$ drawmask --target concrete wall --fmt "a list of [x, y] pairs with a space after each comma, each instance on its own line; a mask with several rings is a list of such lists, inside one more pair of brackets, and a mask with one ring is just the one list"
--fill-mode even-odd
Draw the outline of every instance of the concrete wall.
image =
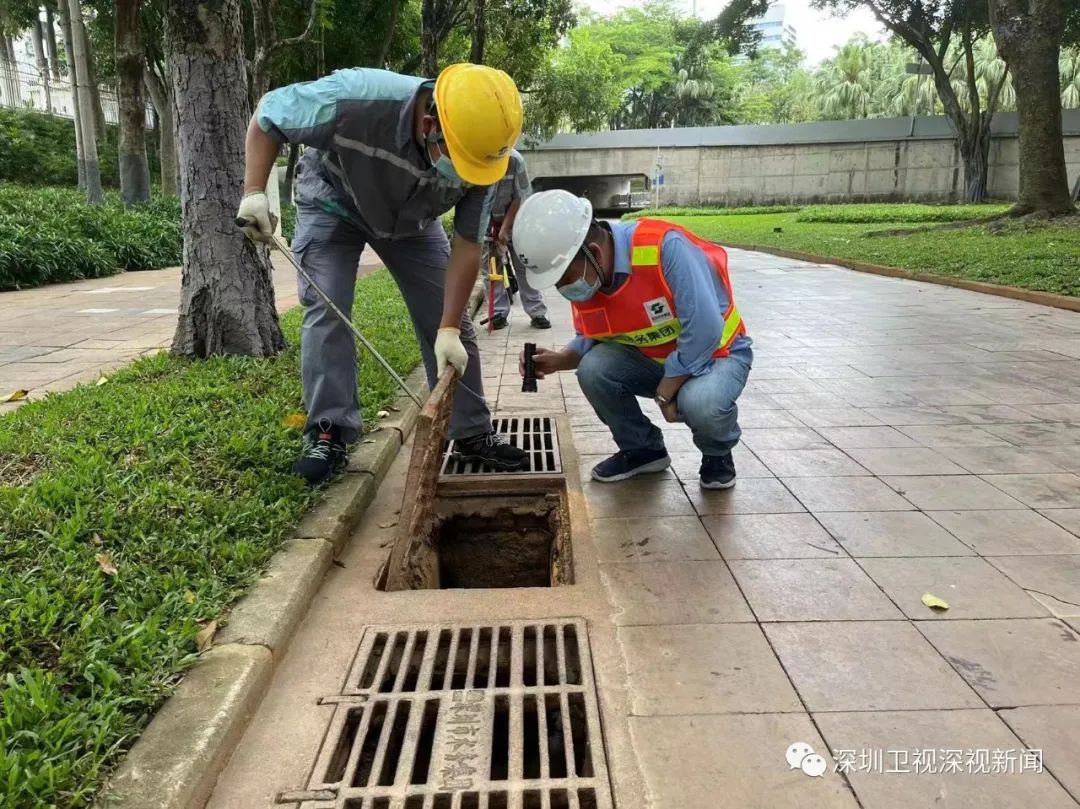
[[[957, 201], [963, 197], [963, 166], [955, 141], [937, 126], [924, 126], [932, 135], [907, 137], [911, 119], [897, 119], [904, 136], [888, 137], [889, 129], [878, 125], [862, 141], [850, 139], [860, 133], [852, 121], [833, 142], [820, 124], [807, 136], [808, 127], [733, 127], [716, 136], [712, 127], [693, 143], [684, 130], [676, 142], [662, 129], [655, 137], [657, 146], [646, 146], [641, 133], [611, 134], [613, 143], [605, 144], [600, 134], [585, 136], [561, 136], [537, 149], [523, 151], [532, 178], [558, 178], [641, 174], [652, 178], [659, 159], [665, 181], [658, 194], [660, 205], [711, 205], [724, 206], [824, 202], [882, 201]], [[1015, 123], [1003, 115], [1003, 119], [990, 150], [989, 192], [993, 198], [1008, 199], [1017, 196], [1018, 173]], [[1080, 111], [1068, 111], [1067, 122], [1065, 145], [1070, 181], [1080, 172]], [[770, 136], [755, 144], [752, 130], [767, 130]], [[778, 128], [790, 133], [792, 143], [778, 143]]]

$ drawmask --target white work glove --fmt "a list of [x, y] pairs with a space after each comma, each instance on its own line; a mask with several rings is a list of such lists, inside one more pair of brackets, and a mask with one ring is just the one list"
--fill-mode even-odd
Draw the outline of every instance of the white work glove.
[[267, 195], [263, 192], [253, 192], [244, 195], [242, 199], [236, 216], [237, 220], [247, 220], [255, 223], [242, 228], [249, 239], [257, 242], [270, 243], [276, 226], [276, 219], [270, 211]]
[[453, 366], [459, 377], [463, 376], [468, 362], [468, 355], [460, 337], [460, 329], [455, 327], [443, 327], [438, 330], [435, 342], [434, 350], [437, 366], [437, 374], [441, 377], [447, 365]]

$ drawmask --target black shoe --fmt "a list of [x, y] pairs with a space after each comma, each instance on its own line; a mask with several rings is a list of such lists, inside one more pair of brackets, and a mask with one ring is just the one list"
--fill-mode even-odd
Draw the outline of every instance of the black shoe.
[[509, 444], [504, 437], [492, 430], [492, 432], [454, 441], [455, 455], [462, 460], [481, 463], [500, 471], [517, 471], [523, 467], [527, 458], [526, 452]]
[[621, 451], [595, 465], [590, 473], [593, 479], [602, 482], [614, 482], [628, 479], [637, 475], [662, 471], [670, 467], [671, 461], [666, 449], [656, 450], [641, 450]]
[[492, 319], [492, 325], [495, 330], [500, 330], [504, 328], [508, 325], [507, 317], [501, 314], [495, 314]]
[[316, 486], [346, 466], [348, 461], [346, 445], [341, 436], [341, 428], [332, 424], [327, 420], [322, 420], [318, 427], [311, 429], [305, 434], [303, 448], [299, 459], [292, 465], [292, 473], [305, 479], [309, 485]]
[[551, 329], [551, 322], [544, 316], [539, 316], [531, 318], [531, 327], [538, 329]]
[[733, 487], [736, 481], [736, 472], [731, 453], [729, 452], [723, 455], [714, 456], [704, 455], [699, 474], [701, 488], [710, 489], [725, 489]]

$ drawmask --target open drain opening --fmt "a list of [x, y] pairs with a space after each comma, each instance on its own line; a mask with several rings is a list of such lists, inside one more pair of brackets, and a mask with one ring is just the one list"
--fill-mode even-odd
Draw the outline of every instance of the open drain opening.
[[[561, 493], [549, 492], [529, 495], [467, 496], [439, 498], [428, 528], [416, 544], [417, 552], [409, 557], [407, 578], [413, 588], [456, 589], [553, 587], [573, 583], [572, 551], [565, 499]], [[386, 588], [385, 574], [376, 582], [380, 588]]]
[[500, 509], [490, 516], [454, 516], [442, 523], [434, 534], [434, 540], [439, 549], [440, 580], [442, 589], [475, 588], [547, 587], [552, 585], [551, 561], [556, 528], [551, 513], [521, 513], [520, 509]]

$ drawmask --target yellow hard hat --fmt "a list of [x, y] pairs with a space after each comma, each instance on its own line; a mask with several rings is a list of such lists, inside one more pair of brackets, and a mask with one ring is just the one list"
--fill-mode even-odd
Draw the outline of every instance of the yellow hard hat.
[[521, 136], [523, 107], [520, 95], [512, 78], [503, 71], [481, 65], [463, 63], [448, 66], [439, 75], [435, 83], [434, 96], [440, 126], [450, 152], [450, 158], [457, 173], [465, 182], [475, 185], [490, 185], [502, 179], [506, 174], [510, 150]]

